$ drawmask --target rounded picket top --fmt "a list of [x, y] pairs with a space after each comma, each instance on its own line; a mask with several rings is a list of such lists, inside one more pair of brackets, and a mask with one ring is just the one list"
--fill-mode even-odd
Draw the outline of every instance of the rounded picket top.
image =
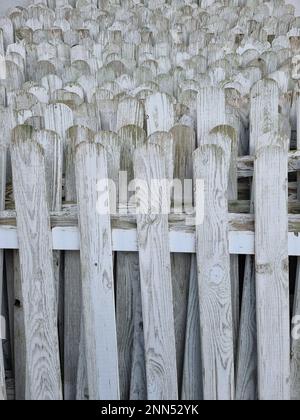
[[10, 10], [7, 15], [8, 17], [11, 21], [13, 25], [14, 29], [14, 31], [16, 31], [22, 27], [23, 25], [24, 27], [24, 21], [23, 14], [21, 8], [17, 7]]
[[22, 88], [23, 85], [25, 81], [25, 76], [24, 72], [16, 63], [9, 60], [5, 60], [5, 69], [4, 76], [5, 76], [3, 80], [1, 80], [1, 84], [5, 86], [8, 92], [9, 91], [16, 90]]
[[85, 127], [89, 129], [94, 132], [97, 132], [101, 130], [101, 123], [99, 114], [97, 112], [96, 108], [94, 104], [84, 103], [83, 103], [77, 107], [73, 112], [74, 118], [74, 124], [76, 125]]
[[50, 74], [56, 74], [56, 69], [55, 65], [51, 62], [47, 60], [40, 60], [42, 61], [38, 61], [35, 65], [34, 74], [33, 73], [34, 79], [35, 81], [40, 82], [42, 78]]
[[31, 116], [24, 121], [24, 125], [28, 125], [32, 126], [35, 130], [44, 130], [45, 128], [45, 121], [43, 116]]
[[40, 84], [46, 89], [49, 95], [54, 91], [60, 89], [62, 89], [63, 85], [63, 83], [60, 77], [55, 74], [49, 74], [41, 78]]
[[51, 130], [55, 131], [63, 138], [64, 138], [68, 129], [74, 124], [73, 111], [66, 105], [62, 103], [53, 103], [45, 106], [44, 114], [45, 122], [45, 128]]
[[10, 18], [8, 17], [0, 17], [0, 29], [2, 29], [4, 45], [6, 51], [9, 45], [14, 43], [14, 29], [13, 24]]
[[144, 108], [140, 101], [135, 98], [128, 96], [119, 101], [117, 111], [117, 120], [116, 131], [119, 131], [122, 127], [130, 125], [134, 125], [143, 128], [145, 119], [145, 113]]
[[69, 106], [72, 110], [75, 109], [84, 102], [84, 98], [80, 96], [76, 93], [65, 89], [61, 89], [53, 92], [51, 100], [56, 103], [63, 103]]
[[276, 81], [277, 84], [282, 93], [285, 93], [291, 90], [293, 90], [294, 85], [290, 75], [290, 68], [285, 71], [283, 69], [272, 73], [267, 77], [270, 79]]
[[25, 90], [16, 90], [18, 91], [13, 91], [8, 93], [8, 105], [11, 106], [17, 111], [24, 109], [30, 109], [32, 108], [39, 102], [37, 98], [31, 93]]

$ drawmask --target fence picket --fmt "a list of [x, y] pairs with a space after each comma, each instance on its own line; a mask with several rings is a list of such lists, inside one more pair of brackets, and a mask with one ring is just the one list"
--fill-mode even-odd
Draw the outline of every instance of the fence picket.
[[[7, 150], [7, 146], [0, 142], [0, 210], [4, 210], [5, 206], [5, 200], [6, 178], [6, 168]], [[1, 332], [0, 330], [0, 400], [6, 400], [5, 372], [4, 367], [3, 353]], [[2, 306], [2, 298], [4, 266], [4, 254], [3, 250], [0, 250], [0, 315], [2, 312], [1, 310]]]
[[[153, 214], [137, 214], [137, 221], [141, 284], [146, 360], [147, 384], [148, 399], [157, 399], [178, 399], [175, 338], [172, 291], [171, 268], [168, 235], [168, 215]], [[151, 180], [165, 180], [165, 161], [158, 145], [148, 144], [136, 150], [134, 162], [135, 177], [145, 182], [141, 187], [140, 194], [145, 198], [151, 190]], [[160, 208], [168, 205], [169, 192], [164, 187], [159, 197], [152, 192], [152, 197]]]
[[[230, 261], [228, 243], [228, 221], [227, 198], [231, 145], [227, 143], [224, 135], [222, 147], [211, 144], [202, 146], [194, 153], [194, 180], [204, 180], [205, 193], [203, 198], [205, 205], [204, 223], [196, 226], [196, 238], [199, 296], [201, 337], [203, 368], [203, 389], [204, 399], [210, 399], [232, 400], [234, 396], [234, 356], [230, 272]], [[196, 204], [201, 199], [196, 189]]]
[[81, 240], [81, 250], [80, 254], [81, 262], [83, 306], [85, 339], [86, 346], [87, 372], [89, 396], [90, 400], [105, 399], [116, 400], [120, 398], [115, 312], [113, 266], [110, 221], [109, 213], [105, 215], [99, 214], [97, 210], [97, 201], [99, 197], [109, 203], [108, 188], [101, 195], [97, 190], [97, 182], [107, 180], [108, 176], [106, 155], [104, 147], [92, 141], [80, 143], [76, 148], [75, 159], [75, 166], [77, 193], [79, 207], [79, 225]]
[[286, 146], [282, 144], [281, 146], [262, 146], [257, 152], [255, 163], [255, 204], [256, 226], [255, 246], [256, 256], [257, 333], [258, 347], [258, 365], [259, 399], [264, 400], [290, 400], [290, 336], [289, 313], [289, 281], [288, 258], [288, 235], [287, 186], [287, 153]]
[[[121, 395], [121, 399], [145, 399], [147, 395], [146, 384], [145, 363], [142, 310], [141, 299], [139, 267], [139, 259], [138, 254], [122, 252], [117, 254], [117, 328], [119, 352], [120, 381]], [[145, 141], [146, 135], [144, 131], [139, 127], [135, 125], [128, 125], [123, 127], [118, 131], [121, 147], [121, 160], [120, 171], [127, 171], [127, 179], [128, 185], [134, 178], [133, 157], [136, 148], [142, 146]]]
[[29, 126], [20, 126], [14, 129], [11, 150], [14, 188], [17, 216], [18, 232], [20, 247], [21, 276], [26, 338], [27, 385], [30, 398], [35, 400], [62, 399], [57, 324], [56, 302], [51, 239], [45, 175], [45, 164], [41, 147], [33, 139], [33, 129]]

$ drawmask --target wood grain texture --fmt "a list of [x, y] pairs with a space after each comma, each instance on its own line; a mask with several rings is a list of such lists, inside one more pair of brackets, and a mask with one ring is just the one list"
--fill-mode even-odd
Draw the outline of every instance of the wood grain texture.
[[[295, 340], [292, 335], [291, 350], [291, 400], [300, 400], [300, 340]], [[293, 317], [299, 316], [300, 312], [300, 260], [298, 257], [297, 264], [296, 277], [295, 288], [295, 292], [293, 306]], [[300, 150], [300, 96], [298, 92], [298, 95], [296, 105], [297, 136], [297, 150]], [[298, 171], [297, 176], [297, 198], [300, 199], [300, 174]]]
[[206, 204], [203, 224], [196, 225], [196, 239], [198, 274], [201, 337], [203, 368], [203, 391], [204, 399], [221, 400], [232, 400], [234, 396], [234, 360], [230, 270], [230, 263], [228, 243], [228, 222], [227, 199], [228, 184], [230, 161], [230, 144], [226, 144], [226, 137], [222, 142], [223, 148], [214, 144], [201, 146], [194, 154], [194, 180], [204, 180], [204, 197], [200, 198], [196, 189], [196, 200], [204, 199]]
[[[172, 280], [174, 304], [174, 313], [177, 361], [178, 381], [179, 391], [184, 387], [183, 381], [184, 361], [184, 353], [187, 339], [188, 342], [194, 338], [186, 336], [186, 326], [187, 320], [188, 300], [191, 265], [191, 256], [182, 254], [171, 254]], [[185, 190], [185, 180], [193, 180], [193, 174], [192, 155], [196, 148], [196, 140], [194, 130], [187, 126], [181, 125], [175, 125], [170, 132], [172, 136], [174, 144], [172, 152], [174, 156], [174, 179], [180, 180], [183, 186], [184, 200], [182, 194], [178, 197], [172, 195], [174, 207], [181, 208], [181, 212], [186, 207], [192, 206], [192, 197], [188, 198], [187, 192]], [[188, 371], [186, 375], [190, 373], [191, 366], [187, 366]], [[194, 368], [197, 372], [198, 363]], [[194, 304], [190, 310], [194, 309]], [[193, 334], [192, 329], [189, 333]], [[196, 268], [194, 264], [192, 268]], [[194, 363], [192, 358], [191, 363]]]
[[[87, 378], [83, 376], [86, 371], [86, 367], [83, 368], [79, 367], [79, 362], [85, 363], [85, 346], [83, 345], [84, 337], [84, 331], [80, 331], [83, 325], [82, 320], [82, 302], [81, 277], [80, 256], [79, 252], [65, 252], [64, 275], [64, 398], [67, 400], [75, 400], [79, 389], [85, 390]], [[76, 146], [82, 142], [92, 140], [94, 135], [93, 131], [83, 126], [73, 126], [67, 131], [66, 158], [65, 193], [65, 198], [67, 202], [77, 202], [75, 168], [75, 154]], [[83, 383], [78, 383], [79, 378]]]
[[40, 146], [32, 140], [33, 134], [31, 127], [21, 126], [14, 129], [11, 149], [14, 187], [20, 248], [21, 276], [24, 311], [26, 342], [26, 361], [28, 378], [27, 383], [30, 398], [34, 400], [62, 399], [58, 340], [55, 285], [53, 266], [49, 213], [47, 203], [47, 196], [45, 176], [45, 167], [44, 158]]
[[[226, 125], [219, 125], [212, 129], [209, 136], [206, 137], [205, 143], [220, 145], [224, 145], [224, 137], [225, 139], [225, 144], [229, 145], [231, 149], [227, 152], [230, 154], [230, 166], [228, 188], [228, 200], [237, 200], [238, 196], [237, 169], [236, 165], [238, 152], [237, 141], [237, 135], [236, 131], [232, 126]], [[230, 255], [230, 270], [232, 297], [233, 321], [234, 345], [235, 355], [237, 350], [238, 337], [239, 333], [240, 304], [239, 281], [239, 263], [237, 255]]]
[[102, 180], [107, 180], [108, 175], [106, 155], [103, 146], [92, 142], [83, 142], [76, 147], [75, 167], [78, 203], [79, 203], [79, 225], [81, 240], [81, 250], [80, 254], [81, 262], [83, 306], [87, 367], [87, 373], [89, 393], [89, 399], [94, 400], [99, 399], [103, 400], [108, 399], [116, 400], [120, 398], [119, 385], [118, 356], [117, 345], [115, 311], [113, 267], [110, 219], [109, 214], [105, 215], [99, 214], [97, 210], [97, 199], [109, 200], [108, 189], [101, 193], [97, 191], [97, 181]]
[[[145, 342], [147, 382], [147, 399], [178, 399], [175, 339], [170, 255], [168, 239], [168, 224], [167, 215], [154, 213], [137, 215], [138, 240], [140, 261], [140, 270]], [[135, 174], [136, 178], [145, 182], [141, 188], [139, 196], [143, 201], [151, 189], [151, 179], [165, 179], [165, 162], [158, 146], [149, 144], [136, 150], [134, 162]], [[162, 209], [168, 199], [168, 193], [165, 188], [159, 196], [152, 192], [152, 199]]]
[[[236, 389], [237, 399], [256, 399], [258, 395], [257, 370], [257, 342], [256, 309], [256, 295], [255, 285], [250, 283], [255, 281], [255, 264], [252, 256], [247, 256], [245, 263], [244, 282], [241, 309], [241, 321], [238, 348], [237, 381]], [[249, 150], [251, 155], [254, 156], [257, 149], [262, 146], [270, 145], [276, 137], [271, 134], [271, 130], [277, 130], [279, 124], [278, 119], [279, 94], [277, 83], [268, 79], [257, 82], [252, 88], [250, 94], [250, 133]], [[250, 212], [254, 213], [254, 192], [252, 188], [252, 193], [250, 205]]]
[[[0, 209], [4, 211], [5, 205], [5, 200], [6, 178], [6, 170], [7, 150], [7, 146], [1, 143], [0, 144]], [[0, 336], [0, 400], [5, 400], [6, 398], [5, 373], [3, 355], [2, 341]], [[2, 314], [2, 298], [4, 267], [4, 254], [3, 250], [0, 250], [0, 299], [1, 297], [0, 304], [0, 314]]]
[[256, 321], [255, 276], [255, 272], [254, 267], [247, 267], [247, 264], [254, 264], [254, 259], [247, 256], [246, 261], [242, 301], [240, 331], [238, 347], [238, 352], [236, 376], [236, 400], [249, 401], [256, 400], [258, 396], [257, 387], [257, 328]]
[[15, 396], [16, 400], [25, 400], [26, 398], [30, 399], [29, 389], [26, 385], [26, 380], [28, 380], [28, 375], [26, 371], [27, 364], [26, 361], [26, 337], [25, 330], [24, 307], [24, 301], [22, 291], [22, 287], [20, 267], [20, 258], [19, 251], [13, 251], [13, 275], [14, 297], [14, 359], [15, 381]]
[[197, 266], [196, 257], [192, 255], [189, 287], [188, 304], [187, 319], [185, 343], [182, 387], [181, 396], [182, 400], [203, 400], [202, 362], [201, 349], [200, 322], [200, 313], [198, 295], [199, 297], [198, 289]]
[[169, 96], [163, 93], [156, 93], [146, 98], [145, 105], [145, 109], [147, 125], [147, 135], [149, 136], [158, 131], [163, 131], [167, 132], [173, 127], [175, 120], [173, 104]]
[[[146, 386], [145, 357], [143, 327], [141, 296], [140, 288], [139, 259], [138, 254], [124, 252], [117, 254], [117, 274], [116, 278], [117, 290], [117, 327], [119, 358], [120, 381], [121, 399], [144, 399], [147, 395]], [[121, 148], [121, 158], [120, 167], [121, 171], [126, 171], [128, 184], [133, 181], [134, 177], [133, 158], [135, 149], [143, 145], [146, 136], [144, 131], [136, 125], [126, 125], [118, 131]], [[122, 203], [123, 197], [121, 197], [121, 204], [126, 204], [126, 200]], [[128, 199], [132, 198], [127, 196]]]
[[256, 233], [255, 241], [256, 259], [257, 332], [258, 346], [258, 368], [259, 400], [290, 400], [290, 338], [289, 315], [289, 287], [287, 223], [287, 152], [284, 146], [265, 146], [258, 150], [255, 163], [255, 199]]

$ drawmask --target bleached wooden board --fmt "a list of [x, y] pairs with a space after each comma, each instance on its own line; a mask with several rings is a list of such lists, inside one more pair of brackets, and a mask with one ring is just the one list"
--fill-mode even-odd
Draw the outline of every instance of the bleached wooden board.
[[169, 96], [163, 93], [157, 93], [147, 97], [145, 103], [145, 109], [147, 125], [147, 131], [148, 137], [154, 133], [160, 131], [164, 131], [168, 132], [173, 126], [175, 122], [175, 120], [173, 104]]
[[196, 238], [199, 294], [200, 318], [203, 373], [203, 391], [204, 399], [211, 400], [234, 400], [234, 356], [230, 272], [230, 263], [228, 241], [228, 212], [226, 206], [230, 160], [230, 146], [226, 146], [226, 138], [219, 147], [213, 144], [201, 146], [194, 154], [194, 180], [204, 180], [204, 197], [199, 196], [200, 192], [196, 190], [196, 206], [201, 205], [197, 200], [205, 199], [206, 208], [203, 224], [196, 225]]
[[21, 276], [24, 311], [26, 342], [27, 383], [30, 398], [34, 400], [62, 399], [58, 340], [55, 287], [52, 254], [52, 248], [45, 176], [45, 165], [42, 151], [39, 145], [33, 141], [32, 127], [20, 126], [13, 131], [12, 150], [11, 148], [14, 188], [17, 214], [18, 234], [20, 245]]
[[113, 267], [110, 220], [109, 215], [100, 215], [97, 211], [97, 199], [109, 200], [108, 190], [102, 192], [102, 197], [97, 190], [97, 181], [107, 179], [107, 161], [103, 146], [90, 142], [85, 142], [78, 145], [76, 149], [75, 166], [77, 192], [79, 207], [79, 221], [81, 249], [80, 255], [81, 259], [82, 287], [84, 323], [86, 350], [88, 387], [90, 400], [107, 399], [115, 400], [120, 399], [117, 342], [115, 312]]
[[264, 400], [290, 400], [290, 344], [289, 303], [288, 234], [287, 195], [287, 153], [284, 145], [280, 146], [266, 146], [259, 149], [255, 163], [255, 195], [256, 237], [255, 241], [256, 263], [257, 328], [258, 350], [258, 367], [259, 399]]
[[[84, 389], [86, 386], [86, 377], [79, 375], [79, 359], [85, 363], [86, 358], [84, 345], [80, 346], [84, 341], [84, 332], [82, 329], [82, 302], [81, 279], [80, 256], [78, 252], [65, 252], [65, 258], [64, 281], [64, 376], [65, 374], [64, 384], [65, 400], [75, 400], [78, 389]], [[66, 160], [65, 193], [65, 199], [69, 202], [77, 202], [75, 171], [75, 150], [77, 145], [85, 141], [92, 141], [94, 134], [91, 130], [82, 126], [74, 126], [67, 131]], [[86, 365], [82, 371], [86, 373]], [[79, 378], [84, 383], [78, 383]]]
[[[144, 215], [140, 214], [137, 218], [141, 284], [146, 360], [147, 386], [147, 396], [149, 400], [153, 399], [166, 400], [164, 399], [178, 399], [175, 338], [173, 310], [170, 252], [168, 241], [168, 225], [167, 216], [159, 214]], [[159, 146], [149, 144], [138, 149], [135, 154], [134, 166], [136, 178], [144, 180], [146, 189], [142, 188], [142, 195], [149, 192], [151, 179], [165, 179], [165, 164]], [[159, 206], [164, 206], [163, 200], [168, 200], [168, 192], [164, 191], [159, 199]]]
[[[7, 146], [0, 142], [0, 209], [3, 210], [5, 205], [5, 196], [6, 174], [7, 149]], [[2, 341], [0, 336], [0, 400], [6, 400], [6, 395], [5, 374], [3, 356]], [[0, 304], [0, 313], [2, 313], [2, 298], [4, 266], [4, 252], [0, 250], [0, 299], [1, 297]]]
[[[138, 254], [124, 252], [117, 254], [117, 276], [116, 280], [117, 288], [117, 326], [119, 357], [120, 377], [121, 399], [145, 399], [147, 395], [146, 384], [145, 357], [142, 310], [140, 284], [139, 263], [139, 259]], [[121, 171], [126, 171], [128, 184], [134, 179], [133, 158], [136, 147], [142, 146], [146, 136], [144, 131], [137, 125], [125, 125], [118, 132], [118, 136], [120, 140], [121, 154], [121, 160], [120, 167]], [[130, 121], [132, 117], [124, 113], [122, 117], [123, 122]], [[135, 122], [138, 123], [138, 118], [135, 118]]]
[[195, 254], [192, 258], [190, 274], [189, 290], [186, 332], [184, 354], [183, 374], [181, 396], [182, 400], [203, 400], [203, 395], [202, 364], [201, 351], [200, 324], [200, 313], [198, 295], [198, 287], [197, 268], [196, 257]]

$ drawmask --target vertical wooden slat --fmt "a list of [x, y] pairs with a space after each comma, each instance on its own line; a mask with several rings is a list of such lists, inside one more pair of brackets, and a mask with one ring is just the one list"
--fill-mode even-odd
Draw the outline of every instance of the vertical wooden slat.
[[87, 361], [87, 374], [90, 399], [95, 400], [99, 399], [103, 400], [108, 399], [116, 400], [120, 397], [115, 313], [113, 267], [110, 218], [109, 214], [99, 214], [97, 210], [97, 199], [109, 201], [108, 187], [103, 193], [97, 192], [97, 182], [107, 180], [108, 175], [106, 155], [103, 146], [92, 142], [83, 142], [76, 147], [75, 167], [79, 216], [79, 225], [81, 240], [81, 249], [80, 253], [81, 263], [84, 325]]
[[[145, 366], [143, 327], [140, 282], [138, 253], [117, 253], [117, 326], [119, 358], [121, 399], [144, 400], [147, 396]], [[121, 128], [118, 132], [121, 148], [121, 160], [120, 171], [126, 171], [128, 184], [134, 180], [133, 157], [136, 147], [142, 146], [145, 141], [146, 136], [144, 130], [135, 125], [128, 125]]]
[[[171, 271], [171, 266], [168, 235], [168, 215], [153, 212], [146, 214], [137, 214], [137, 220], [139, 253], [140, 261], [140, 270], [145, 342], [148, 399], [157, 399], [161, 400], [178, 398], [177, 379], [175, 335], [174, 328], [173, 305]], [[156, 145], [149, 144], [136, 150], [134, 162], [135, 177], [143, 182], [138, 196], [146, 200], [151, 190], [151, 180], [162, 180], [166, 178], [165, 169], [165, 162], [160, 148]], [[169, 193], [164, 185], [159, 196], [152, 191], [152, 198], [161, 209], [167, 205]], [[144, 201], [145, 207], [150, 203]]]
[[[183, 383], [183, 372], [185, 345], [185, 341], [189, 342], [194, 339], [190, 336], [186, 336], [187, 313], [189, 286], [191, 266], [191, 256], [184, 254], [171, 254], [172, 279], [173, 289], [174, 309], [175, 331], [177, 359], [178, 381], [179, 389], [188, 385]], [[196, 138], [194, 130], [189, 127], [181, 125], [175, 125], [170, 132], [172, 136], [174, 144], [174, 179], [180, 180], [182, 187], [182, 192], [184, 195], [185, 180], [193, 180], [193, 164], [192, 155], [196, 148]], [[180, 197], [173, 197], [174, 207], [182, 206], [182, 211], [185, 210], [184, 206], [192, 206], [192, 198], [189, 203], [184, 203], [182, 194]], [[190, 328], [189, 332], [192, 336], [195, 332]], [[187, 376], [190, 373], [186, 372], [185, 380], [189, 380]], [[200, 340], [197, 344], [200, 351]], [[194, 355], [198, 351], [194, 349]]]
[[[5, 200], [6, 178], [6, 166], [7, 150], [7, 146], [0, 143], [0, 210], [3, 210], [5, 206]], [[0, 400], [6, 400], [5, 374], [3, 356], [2, 340], [0, 335]], [[0, 315], [2, 314], [1, 310], [2, 306], [2, 292], [3, 284], [4, 254], [3, 250], [0, 250]]]
[[202, 198], [196, 188], [196, 202], [198, 207], [199, 200], [204, 200], [205, 205], [204, 222], [196, 226], [196, 238], [200, 315], [201, 338], [203, 365], [203, 389], [204, 399], [223, 400], [232, 400], [234, 396], [234, 358], [230, 271], [230, 260], [228, 244], [228, 219], [227, 198], [231, 145], [225, 143], [228, 139], [224, 136], [222, 147], [211, 144], [202, 146], [194, 153], [194, 180], [204, 180], [204, 194]]
[[188, 304], [187, 319], [185, 343], [183, 373], [182, 388], [182, 392], [181, 396], [182, 400], [203, 400], [202, 360], [201, 355], [200, 317], [199, 311], [197, 268], [196, 257], [192, 255], [189, 289]]
[[[86, 369], [85, 366], [86, 362], [85, 347], [80, 347], [80, 343], [84, 342], [84, 334], [81, 338], [82, 312], [81, 275], [80, 258], [80, 254], [76, 251], [65, 251], [64, 286], [64, 396], [65, 400], [75, 400], [77, 393], [80, 389], [84, 390], [86, 387], [86, 379], [83, 374], [78, 374], [79, 364], [80, 360], [84, 366], [83, 373]], [[65, 191], [65, 198], [66, 202], [77, 203], [75, 172], [75, 151], [76, 147], [80, 142], [93, 140], [93, 132], [84, 127], [73, 126], [67, 131], [66, 162]], [[78, 380], [84, 380], [79, 384]]]
[[34, 400], [61, 399], [62, 395], [59, 356], [55, 287], [49, 214], [47, 202], [47, 196], [45, 176], [45, 164], [42, 149], [32, 138], [33, 134], [32, 128], [28, 126], [21, 126], [14, 129], [11, 149], [14, 190], [16, 205], [21, 267], [21, 276], [24, 311], [26, 342], [27, 385], [30, 398]]
[[157, 93], [147, 97], [145, 103], [145, 109], [147, 124], [147, 135], [149, 136], [156, 132], [163, 131], [167, 132], [173, 127], [175, 119], [173, 104], [170, 98], [167, 94], [161, 93]]
[[[254, 263], [252, 256], [246, 256], [241, 311], [241, 320], [238, 347], [237, 372], [236, 393], [236, 398], [240, 400], [255, 400], [257, 396], [257, 338], [256, 315], [256, 297]], [[251, 88], [250, 119], [250, 139], [249, 146], [250, 154], [254, 155], [258, 147], [270, 144], [275, 139], [267, 133], [278, 128], [278, 116], [279, 94], [276, 82], [267, 79], [258, 82]], [[250, 212], [254, 213], [253, 193], [252, 191]]]
[[257, 152], [255, 163], [255, 206], [256, 228], [255, 244], [256, 260], [257, 333], [258, 345], [258, 371], [259, 399], [264, 400], [290, 400], [290, 334], [289, 311], [289, 285], [288, 262], [288, 221], [287, 198], [287, 147], [283, 146], [263, 146]]
[[[300, 341], [292, 337], [291, 352], [291, 400], [300, 400]], [[300, 315], [300, 257], [297, 260], [297, 268], [296, 275], [295, 292], [293, 306], [293, 318]], [[298, 92], [296, 107], [297, 129], [297, 149], [300, 150], [300, 96]], [[297, 176], [297, 195], [298, 201], [300, 198], [300, 174], [298, 171]]]

